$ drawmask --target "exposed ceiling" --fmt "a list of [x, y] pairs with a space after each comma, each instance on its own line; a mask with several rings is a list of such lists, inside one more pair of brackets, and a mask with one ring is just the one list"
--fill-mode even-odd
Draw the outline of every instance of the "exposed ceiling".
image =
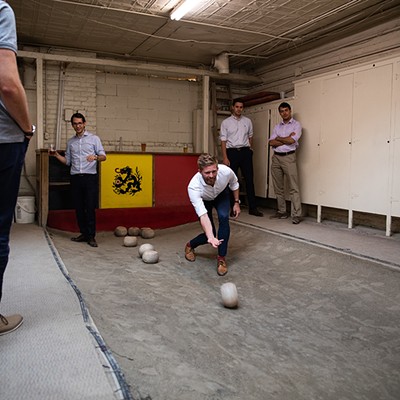
[[19, 46], [59, 47], [93, 52], [102, 57], [114, 57], [140, 61], [163, 63], [195, 67], [212, 68], [214, 57], [224, 52], [228, 52], [231, 71], [248, 73], [270, 62], [279, 60], [368, 29], [400, 16], [400, 0], [204, 0], [191, 12], [178, 21], [171, 20], [168, 15], [181, 0], [8, 0], [16, 15]]

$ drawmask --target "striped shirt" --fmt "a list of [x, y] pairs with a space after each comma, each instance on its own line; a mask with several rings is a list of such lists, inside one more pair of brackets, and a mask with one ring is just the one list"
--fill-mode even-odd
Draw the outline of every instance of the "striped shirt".
[[67, 161], [67, 165], [71, 167], [70, 171], [71, 175], [82, 174], [97, 174], [97, 163], [93, 161], [91, 162], [87, 161], [87, 156], [92, 155], [106, 155], [100, 139], [97, 135], [85, 131], [81, 138], [76, 135], [71, 138], [68, 142], [65, 156]]

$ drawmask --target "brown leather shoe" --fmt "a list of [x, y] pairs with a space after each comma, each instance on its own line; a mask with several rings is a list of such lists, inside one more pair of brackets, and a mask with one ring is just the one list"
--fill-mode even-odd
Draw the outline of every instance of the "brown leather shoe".
[[227, 262], [223, 259], [218, 259], [217, 272], [217, 273], [219, 276], [223, 276], [227, 274], [228, 270], [226, 263]]
[[194, 262], [196, 258], [194, 251], [195, 250], [188, 245], [186, 245], [185, 248], [185, 256], [186, 260], [191, 261], [189, 262]]

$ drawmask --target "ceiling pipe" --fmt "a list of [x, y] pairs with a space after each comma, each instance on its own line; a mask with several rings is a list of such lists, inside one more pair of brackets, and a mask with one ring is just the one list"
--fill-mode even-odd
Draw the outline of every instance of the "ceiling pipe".
[[65, 63], [61, 61], [59, 76], [58, 100], [57, 115], [57, 122], [55, 142], [56, 149], [59, 149], [61, 146], [61, 127], [62, 117], [64, 105], [64, 98], [65, 76]]

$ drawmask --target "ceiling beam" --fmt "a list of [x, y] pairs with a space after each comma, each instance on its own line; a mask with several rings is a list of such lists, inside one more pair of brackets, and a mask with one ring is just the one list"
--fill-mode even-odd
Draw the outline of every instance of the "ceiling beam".
[[131, 71], [140, 75], [153, 74], [163, 76], [180, 77], [185, 78], [209, 76], [212, 79], [228, 81], [246, 84], [251, 84], [262, 83], [262, 79], [255, 76], [234, 73], [222, 74], [217, 72], [194, 68], [183, 67], [164, 64], [149, 63], [130, 61], [123, 61], [85, 57], [59, 55], [21, 50], [18, 53], [18, 57], [29, 58], [37, 60], [39, 59], [49, 61], [72, 63], [92, 65], [98, 67], [107, 67], [120, 68]]

